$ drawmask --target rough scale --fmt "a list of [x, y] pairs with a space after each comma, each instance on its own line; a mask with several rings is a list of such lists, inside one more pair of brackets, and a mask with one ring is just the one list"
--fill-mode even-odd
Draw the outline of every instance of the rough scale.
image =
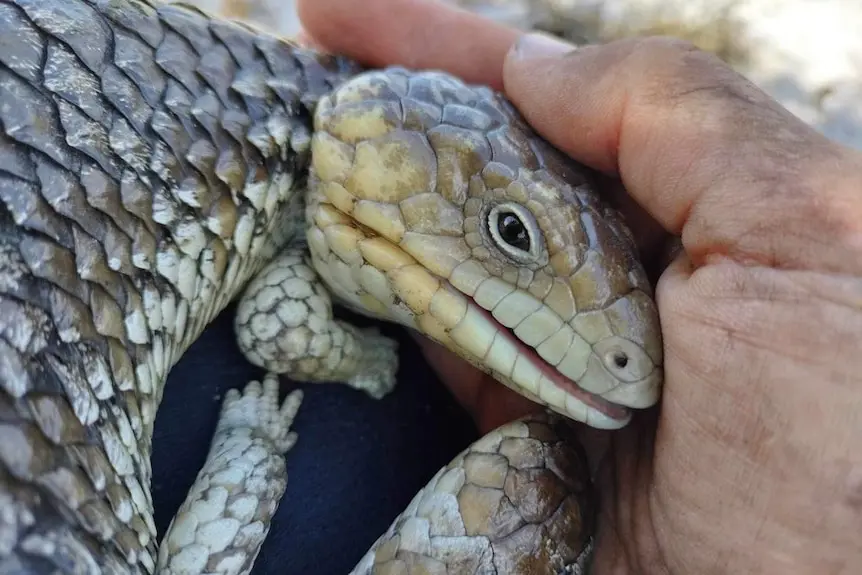
[[[0, 0], [0, 430], [0, 573], [249, 573], [287, 486], [284, 455], [298, 438], [289, 428], [302, 400], [297, 389], [279, 403], [278, 373], [301, 382], [340, 381], [380, 398], [396, 385], [397, 345], [372, 329], [361, 330], [334, 318], [333, 303], [423, 332], [549, 411], [505, 426], [474, 443], [436, 475], [354, 569], [354, 573], [514, 574], [580, 572], [589, 557], [596, 504], [581, 450], [571, 436], [571, 419], [602, 428], [623, 427], [634, 409], [655, 404], [662, 384], [662, 348], [656, 309], [632, 239], [620, 217], [599, 199], [591, 174], [537, 138], [509, 104], [494, 92], [435, 72], [365, 71], [347, 60], [316, 54], [242, 24], [220, 20], [191, 8], [136, 0]], [[238, 297], [237, 336], [242, 351], [267, 374], [228, 395], [204, 467], [161, 543], [156, 540], [150, 485], [153, 423], [169, 370], [218, 313]]]

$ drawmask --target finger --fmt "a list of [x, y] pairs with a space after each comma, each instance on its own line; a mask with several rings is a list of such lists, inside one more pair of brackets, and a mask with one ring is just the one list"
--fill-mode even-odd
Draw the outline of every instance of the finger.
[[440, 69], [455, 75], [468, 82], [487, 85], [499, 89], [502, 85], [502, 66], [506, 53], [519, 34], [517, 30], [498, 24], [456, 7], [433, 0], [367, 0], [361, 3], [354, 0], [299, 0], [297, 9], [305, 30], [330, 52], [347, 55], [370, 67], [398, 65], [413, 69]]
[[505, 90], [528, 120], [543, 135], [572, 156], [607, 173], [618, 174], [630, 194], [671, 233], [681, 234], [686, 251], [698, 265], [713, 255], [772, 265], [826, 268], [845, 271], [862, 265], [848, 250], [848, 236], [859, 233], [862, 210], [850, 183], [859, 179], [862, 166], [857, 154], [828, 141], [715, 57], [682, 42], [661, 38], [633, 39], [580, 48], [532, 35], [522, 38], [508, 56], [504, 68]]

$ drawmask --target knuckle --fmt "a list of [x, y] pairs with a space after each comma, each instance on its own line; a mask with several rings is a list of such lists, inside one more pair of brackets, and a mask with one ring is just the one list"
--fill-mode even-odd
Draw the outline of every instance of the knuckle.
[[745, 79], [715, 55], [699, 48], [690, 41], [671, 37], [656, 36], [644, 38], [636, 44], [628, 59], [627, 67], [638, 82], [637, 94], [648, 104], [659, 104], [664, 107], [716, 98], [724, 99], [750, 91]]
[[669, 57], [673, 58], [688, 54], [701, 52], [703, 51], [690, 41], [676, 37], [666, 36], [648, 36], [641, 39], [640, 48], [648, 55], [664, 59]]

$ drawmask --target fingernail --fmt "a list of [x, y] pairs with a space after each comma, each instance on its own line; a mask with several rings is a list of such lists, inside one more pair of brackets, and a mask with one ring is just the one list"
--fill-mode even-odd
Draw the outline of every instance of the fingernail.
[[569, 52], [576, 50], [577, 46], [563, 41], [557, 38], [543, 33], [537, 32], [523, 35], [518, 39], [513, 47], [512, 52], [514, 57], [519, 60], [529, 60], [560, 56]]

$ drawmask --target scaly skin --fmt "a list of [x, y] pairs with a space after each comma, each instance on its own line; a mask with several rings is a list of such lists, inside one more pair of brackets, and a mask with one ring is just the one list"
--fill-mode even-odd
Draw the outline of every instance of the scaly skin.
[[[606, 429], [626, 425], [629, 410], [656, 403], [663, 374], [657, 313], [630, 236], [618, 215], [600, 202], [588, 171], [569, 162], [534, 135], [502, 97], [443, 75], [390, 70], [365, 74], [349, 61], [315, 54], [240, 24], [222, 21], [186, 7], [133, 0], [0, 0], [0, 516], [0, 573], [249, 573], [286, 486], [284, 454], [297, 439], [290, 426], [302, 398], [296, 390], [279, 405], [273, 373], [227, 397], [205, 465], [159, 547], [156, 540], [150, 491], [151, 430], [168, 372], [213, 318], [238, 296], [237, 340], [251, 362], [299, 381], [341, 381], [381, 398], [396, 384], [396, 345], [372, 330], [361, 330], [334, 319], [331, 300], [364, 313], [417, 329], [552, 411], [504, 426], [469, 447], [429, 483], [358, 565], [354, 573], [577, 573], [589, 557], [595, 505], [582, 453], [568, 433], [571, 418]], [[521, 223], [498, 232], [497, 221]]]

